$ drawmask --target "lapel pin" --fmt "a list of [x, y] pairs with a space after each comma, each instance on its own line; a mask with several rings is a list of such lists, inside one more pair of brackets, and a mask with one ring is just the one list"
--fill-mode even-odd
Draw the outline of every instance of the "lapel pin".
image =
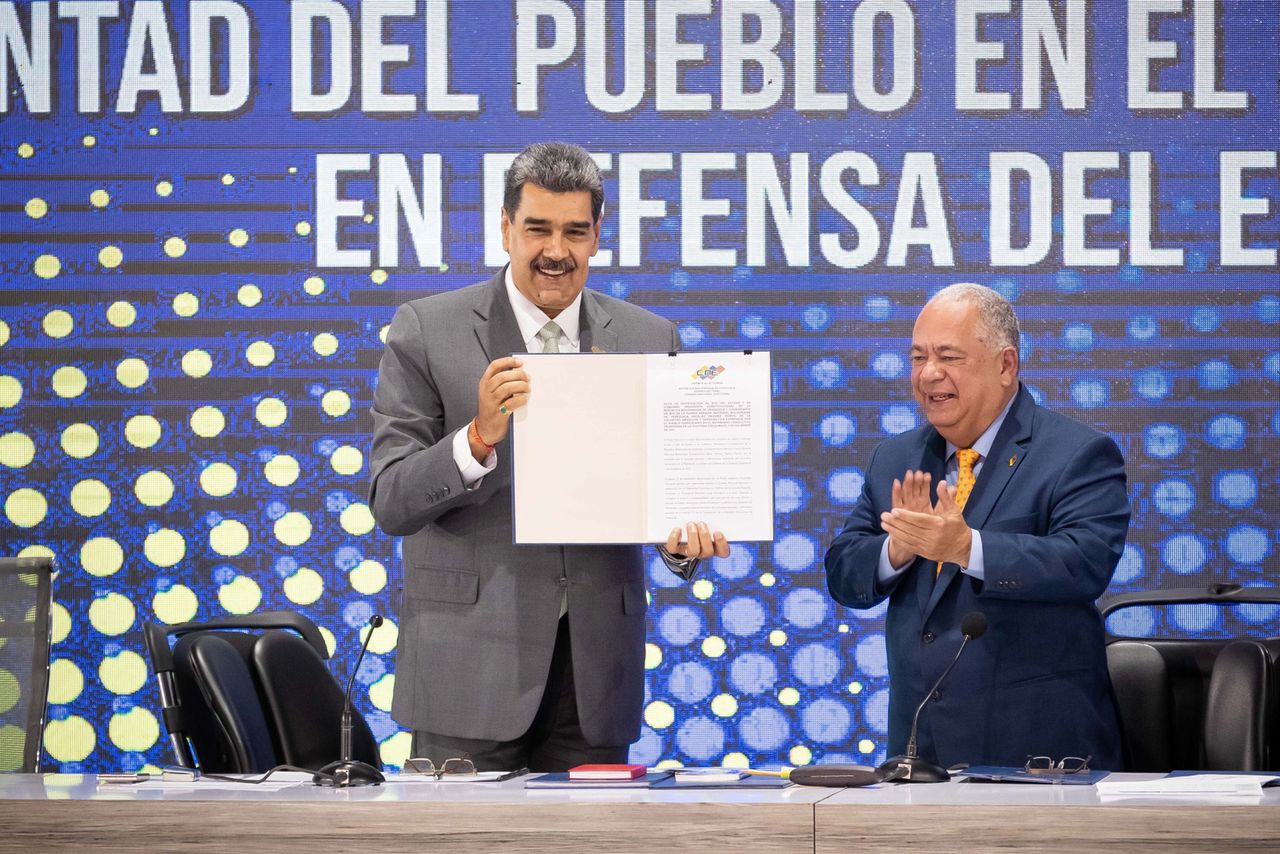
[[1013, 467], [1016, 463], [1017, 459], [1017, 455], [1015, 454], [1009, 458], [1008, 463], [1008, 467]]

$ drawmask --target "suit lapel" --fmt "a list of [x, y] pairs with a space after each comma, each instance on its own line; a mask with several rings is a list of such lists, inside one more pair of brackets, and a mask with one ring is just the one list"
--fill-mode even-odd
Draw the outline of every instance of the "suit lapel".
[[617, 352], [617, 333], [611, 326], [613, 319], [596, 295], [590, 289], [584, 289], [583, 294], [582, 309], [580, 315], [580, 352], [586, 353], [597, 352]]
[[[964, 517], [970, 528], [979, 530], [983, 527], [1016, 469], [1023, 461], [1031, 435], [1031, 426], [1036, 405], [1028, 392], [1021, 386], [1017, 397], [995, 439], [964, 509]], [[937, 605], [948, 587], [960, 573], [959, 565], [947, 562], [938, 574], [924, 610], [925, 620]]]
[[504, 268], [487, 284], [474, 308], [477, 339], [489, 362], [508, 355], [527, 351], [525, 343], [506, 293]]
[[1016, 400], [998, 433], [965, 508], [964, 515], [971, 529], [980, 529], [984, 526], [1017, 468], [1022, 464], [1027, 454], [1032, 434], [1032, 424], [1036, 404], [1026, 389], [1020, 389]]

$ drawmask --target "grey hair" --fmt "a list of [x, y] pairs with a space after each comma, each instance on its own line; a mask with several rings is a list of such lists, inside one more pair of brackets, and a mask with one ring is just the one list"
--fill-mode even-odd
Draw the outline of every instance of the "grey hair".
[[979, 324], [978, 337], [992, 350], [998, 352], [1009, 346], [1018, 351], [1020, 340], [1020, 327], [1012, 306], [1000, 293], [986, 286], [974, 283], [958, 283], [942, 288], [928, 302], [954, 301], [973, 305], [977, 308]]
[[524, 185], [530, 183], [555, 193], [590, 192], [593, 222], [598, 222], [604, 201], [603, 181], [599, 168], [588, 152], [579, 146], [560, 142], [547, 142], [530, 145], [518, 154], [505, 176], [503, 206], [509, 219], [514, 221]]

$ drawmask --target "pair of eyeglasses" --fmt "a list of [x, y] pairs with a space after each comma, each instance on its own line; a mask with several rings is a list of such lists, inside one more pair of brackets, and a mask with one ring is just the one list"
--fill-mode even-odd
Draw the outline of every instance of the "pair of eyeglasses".
[[1089, 770], [1089, 763], [1091, 756], [1081, 757], [1069, 756], [1057, 761], [1048, 756], [1029, 756], [1024, 767], [1025, 771], [1032, 774], [1057, 775], [1066, 775], [1082, 773]]
[[438, 768], [430, 758], [410, 758], [405, 761], [403, 768], [403, 773], [429, 775], [439, 780], [445, 776], [453, 776], [476, 775], [478, 770], [468, 756], [447, 759]]

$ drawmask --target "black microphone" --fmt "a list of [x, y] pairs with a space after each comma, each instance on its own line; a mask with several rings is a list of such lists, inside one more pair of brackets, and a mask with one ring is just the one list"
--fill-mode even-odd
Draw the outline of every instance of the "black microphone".
[[918, 723], [921, 712], [959, 660], [968, 642], [980, 638], [986, 631], [988, 623], [984, 613], [973, 611], [965, 615], [960, 626], [963, 639], [954, 659], [943, 672], [919, 705], [914, 716], [906, 754], [888, 760], [877, 768], [876, 772], [883, 781], [914, 782], [943, 782], [950, 779], [950, 774], [940, 766], [920, 758], [918, 751]]
[[352, 697], [355, 678], [374, 632], [383, 622], [382, 615], [374, 614], [369, 621], [369, 630], [349, 679], [344, 698], [344, 705], [341, 718], [340, 759], [324, 766], [313, 778], [313, 782], [319, 785], [339, 788], [374, 785], [384, 782], [385, 778], [381, 771], [368, 763], [352, 759]]

